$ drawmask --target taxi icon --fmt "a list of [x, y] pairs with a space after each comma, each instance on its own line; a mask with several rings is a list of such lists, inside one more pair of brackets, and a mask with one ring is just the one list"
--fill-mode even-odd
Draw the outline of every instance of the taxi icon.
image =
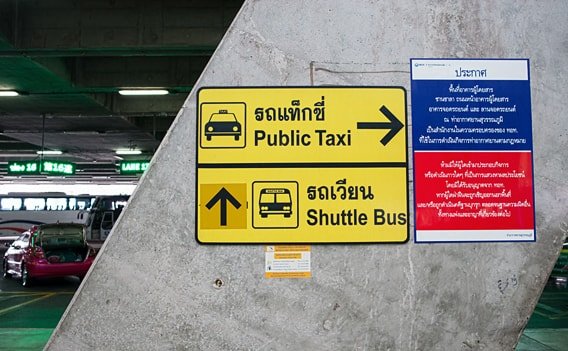
[[235, 141], [238, 141], [240, 137], [242, 132], [242, 128], [234, 113], [231, 113], [226, 110], [219, 110], [219, 113], [213, 113], [210, 117], [208, 121], [205, 125], [204, 133], [207, 140], [211, 141], [213, 136], [233, 136]]

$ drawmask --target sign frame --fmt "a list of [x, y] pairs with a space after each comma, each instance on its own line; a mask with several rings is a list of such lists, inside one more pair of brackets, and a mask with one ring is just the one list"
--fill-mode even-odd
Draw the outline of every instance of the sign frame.
[[[256, 86], [236, 87], [208, 86], [198, 89], [196, 101], [196, 127], [195, 154], [196, 160], [195, 191], [195, 238], [198, 243], [203, 244], [252, 245], [256, 244], [265, 245], [269, 244], [300, 245], [322, 245], [345, 244], [351, 245], [366, 244], [406, 244], [410, 239], [410, 217], [409, 170], [408, 139], [409, 135], [408, 120], [408, 101], [407, 90], [402, 86], [326, 86], [322, 87], [316, 86]], [[200, 205], [198, 196], [201, 177], [199, 170], [201, 167], [199, 153], [202, 146], [202, 136], [201, 105], [212, 102], [206, 99], [201, 100], [201, 91], [209, 89], [235, 90], [258, 89], [268, 89], [272, 90], [283, 89], [307, 89], [315, 91], [319, 89], [324, 90], [349, 89], [375, 89], [396, 90], [402, 92], [402, 104], [397, 104], [397, 109], [404, 111], [404, 117], [399, 115], [398, 119], [402, 122], [400, 129], [405, 137], [403, 141], [399, 140], [403, 145], [404, 150], [396, 151], [404, 155], [404, 162], [381, 162], [388, 165], [382, 167], [401, 167], [404, 177], [404, 190], [405, 194], [401, 194], [399, 201], [404, 203], [404, 213], [406, 220], [403, 240], [394, 240], [376, 241], [372, 240], [352, 241], [335, 240], [331, 241], [297, 240], [290, 240], [226, 241], [206, 241], [200, 240]], [[390, 133], [392, 138], [397, 134], [384, 131], [377, 133], [376, 143], [379, 143], [380, 138]], [[391, 129], [386, 127], [371, 127], [358, 129]], [[271, 168], [269, 164], [257, 168]], [[387, 123], [368, 123], [378, 125]], [[387, 119], [391, 119], [381, 110]], [[351, 121], [356, 124], [360, 121]], [[386, 146], [387, 141], [381, 146]], [[388, 138], [384, 137], [381, 142]], [[350, 230], [357, 230], [355, 227]]]

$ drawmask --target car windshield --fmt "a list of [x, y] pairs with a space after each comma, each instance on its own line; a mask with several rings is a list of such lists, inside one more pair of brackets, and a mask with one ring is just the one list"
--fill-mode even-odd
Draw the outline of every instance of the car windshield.
[[224, 114], [218, 113], [220, 114], [213, 114], [210, 119], [209, 121], [212, 122], [235, 122], [237, 121], [235, 116], [231, 113], [232, 114], [222, 113]]

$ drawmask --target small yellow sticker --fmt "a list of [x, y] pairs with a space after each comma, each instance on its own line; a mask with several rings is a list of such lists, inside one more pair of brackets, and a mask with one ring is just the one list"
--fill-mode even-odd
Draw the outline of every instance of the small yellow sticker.
[[311, 278], [311, 247], [307, 245], [276, 245], [274, 246], [265, 246], [265, 278]]

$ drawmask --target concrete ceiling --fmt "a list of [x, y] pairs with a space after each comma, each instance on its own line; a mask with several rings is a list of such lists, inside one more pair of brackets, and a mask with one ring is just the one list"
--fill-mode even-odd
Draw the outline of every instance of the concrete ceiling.
[[[118, 176], [116, 149], [135, 148], [144, 151], [137, 159], [150, 159], [201, 72], [242, 4], [243, 0], [105, 0], [5, 0], [0, 3], [0, 90], [17, 90], [21, 95], [14, 97], [0, 97], [0, 180], [8, 183], [47, 178], [43, 176], [7, 177], [6, 169], [8, 161], [37, 159], [36, 150], [61, 150], [65, 153], [57, 159], [77, 163], [78, 176], [56, 179], [68, 181], [96, 177], [96, 182], [133, 181], [133, 177]], [[117, 91], [124, 88], [160, 88], [169, 90], [170, 95], [136, 97], [119, 95]]]

